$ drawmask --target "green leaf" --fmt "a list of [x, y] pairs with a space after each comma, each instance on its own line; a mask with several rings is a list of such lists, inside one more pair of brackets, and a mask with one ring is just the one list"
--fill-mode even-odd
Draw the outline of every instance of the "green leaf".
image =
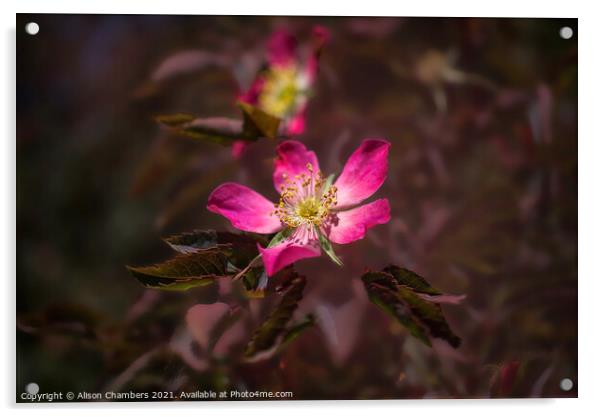
[[301, 331], [309, 326], [309, 323], [293, 326], [289, 328], [287, 325], [298, 306], [298, 302], [303, 298], [303, 291], [306, 284], [306, 278], [297, 274], [290, 268], [282, 272], [282, 279], [283, 283], [276, 288], [276, 291], [282, 294], [282, 298], [279, 304], [270, 314], [266, 320], [254, 333], [245, 350], [245, 357], [247, 361], [252, 362], [268, 359], [278, 352], [285, 342], [289, 342], [295, 338]]
[[160, 115], [156, 117], [156, 121], [168, 127], [177, 128], [181, 126], [191, 122], [195, 119], [195, 115], [184, 113], [177, 113], [173, 114], [165, 115]]
[[259, 253], [257, 248], [257, 244], [266, 245], [267, 239], [261, 235], [243, 234], [236, 234], [228, 232], [218, 232], [214, 230], [195, 230], [188, 233], [184, 233], [168, 237], [164, 240], [170, 247], [176, 251], [184, 254], [196, 252], [200, 250], [218, 246], [231, 249], [223, 252], [228, 255], [228, 260], [235, 266], [240, 269], [245, 268]]
[[453, 333], [444, 316], [440, 305], [426, 300], [420, 297], [410, 289], [400, 286], [398, 289], [401, 297], [410, 307], [412, 312], [428, 329], [432, 336], [446, 340], [452, 346], [458, 348], [461, 342], [460, 338]]
[[258, 137], [247, 136], [243, 129], [243, 122], [239, 120], [221, 117], [199, 118], [189, 114], [177, 113], [178, 114], [156, 116], [156, 121], [172, 129], [177, 133], [199, 140], [211, 142], [223, 145], [230, 145], [235, 141], [241, 139], [254, 140]]
[[281, 120], [264, 112], [258, 108], [246, 103], [239, 102], [238, 104], [243, 114], [243, 120], [220, 117], [199, 118], [193, 115], [185, 113], [179, 113], [156, 116], [156, 121], [177, 133], [195, 139], [228, 146], [237, 140], [255, 141], [262, 137], [272, 139], [277, 138]]
[[144, 267], [126, 267], [145, 287], [164, 290], [176, 290], [181, 291], [200, 286], [212, 284], [217, 277], [241, 278], [249, 296], [261, 297], [266, 284], [266, 279], [261, 279], [265, 273], [264, 267], [260, 261], [258, 244], [265, 246], [268, 242], [265, 236], [249, 233], [237, 234], [212, 230], [195, 230], [195, 231], [171, 236], [163, 240], [174, 250], [179, 253], [176, 257], [161, 264]]
[[263, 298], [265, 294], [265, 290], [268, 283], [268, 279], [267, 275], [263, 266], [258, 267], [254, 267], [245, 272], [242, 278], [242, 281], [245, 288], [246, 294], [249, 298]]
[[310, 327], [315, 326], [315, 317], [309, 313], [304, 319], [299, 322], [294, 324], [295, 325], [290, 326], [283, 338], [280, 349], [281, 349], [290, 343], [294, 340], [304, 331]]
[[283, 241], [292, 234], [293, 230], [292, 228], [285, 228], [276, 234], [269, 243], [267, 247], [270, 248], [274, 246], [275, 246]]
[[[411, 334], [429, 346], [433, 345], [430, 338], [435, 337], [445, 340], [452, 346], [457, 348], [461, 342], [460, 338], [453, 333], [445, 319], [440, 304], [424, 299], [420, 294], [431, 294], [435, 290], [422, 278], [416, 280], [417, 275], [410, 271], [394, 266], [388, 266], [384, 271], [376, 272], [370, 271], [362, 275], [362, 280], [371, 301], [397, 320], [401, 324], [409, 330]], [[419, 288], [413, 288], [412, 285]]]
[[192, 232], [183, 233], [165, 238], [164, 241], [173, 249], [178, 252], [185, 254], [196, 252], [200, 249], [206, 249], [215, 246], [219, 243], [218, 238], [218, 233], [214, 230], [210, 229], [208, 230], [195, 230]]
[[432, 295], [442, 295], [443, 293], [439, 290], [431, 286], [425, 279], [414, 272], [405, 268], [393, 265], [389, 265], [382, 270], [392, 275], [400, 285], [404, 285], [412, 289], [417, 292]]
[[216, 278], [229, 275], [227, 270], [228, 256], [230, 248], [225, 246], [209, 248], [191, 253], [179, 255], [163, 263], [144, 267], [134, 267], [126, 266], [130, 273], [143, 285], [148, 288], [166, 290], [183, 291], [191, 288], [203, 286], [213, 283]]
[[331, 243], [323, 233], [316, 227], [315, 229], [318, 235], [320, 244], [322, 249], [330, 258], [336, 265], [342, 266], [343, 262], [339, 259], [334, 250]]
[[249, 139], [261, 137], [265, 137], [271, 139], [277, 138], [281, 119], [271, 115], [250, 104], [242, 102], [237, 103], [243, 112], [244, 121], [242, 129], [244, 133], [244, 137]]
[[398, 321], [403, 326], [407, 328], [413, 336], [417, 338], [430, 347], [431, 344], [427, 329], [421, 323], [412, 313], [410, 308], [401, 300], [397, 293], [394, 279], [388, 274], [377, 272], [368, 272], [363, 275], [362, 279], [371, 302], [378, 306]]

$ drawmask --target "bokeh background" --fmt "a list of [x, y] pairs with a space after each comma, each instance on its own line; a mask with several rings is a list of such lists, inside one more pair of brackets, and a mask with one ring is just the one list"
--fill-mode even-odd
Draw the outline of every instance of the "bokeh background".
[[[40, 384], [41, 392], [58, 391], [238, 389], [292, 391], [297, 399], [452, 398], [577, 396], [577, 20], [571, 19], [396, 18], [43, 15], [17, 15], [17, 394], [31, 381]], [[309, 105], [306, 132], [298, 138], [318, 153], [323, 172], [337, 172], [364, 137], [381, 137], [392, 141], [389, 178], [376, 196], [389, 198], [393, 210], [390, 224], [373, 228], [364, 240], [335, 249], [346, 265], [340, 269], [325, 257], [299, 262], [297, 269], [309, 278], [300, 310], [317, 312], [322, 323], [306, 331], [281, 354], [261, 363], [245, 364], [235, 353], [200, 373], [168, 349], [149, 358], [148, 353], [168, 343], [183, 325], [187, 308], [219, 299], [217, 288], [209, 287], [176, 294], [145, 290], [124, 268], [164, 260], [171, 254], [161, 237], [194, 229], [232, 230], [226, 220], [205, 210], [208, 194], [223, 181], [239, 181], [275, 200], [271, 180], [275, 141], [262, 140], [247, 148], [240, 159], [233, 159], [230, 149], [175, 136], [154, 122], [153, 116], [181, 111], [204, 116], [240, 117], [234, 101], [241, 88], [249, 84], [264, 59], [265, 42], [275, 29], [287, 28], [304, 44], [316, 23], [329, 29], [331, 37], [322, 54], [315, 94]], [[407, 266], [447, 293], [467, 295], [461, 304], [443, 306], [451, 326], [464, 342], [456, 351], [443, 342], [427, 348], [363, 297], [356, 283], [365, 268], [379, 269], [389, 263]], [[166, 70], [162, 63], [184, 50], [203, 57]], [[40, 33], [32, 37], [22, 30], [29, 20], [40, 24]], [[558, 35], [564, 25], [574, 29], [571, 40]], [[567, 393], [558, 385], [564, 377], [574, 382]]]

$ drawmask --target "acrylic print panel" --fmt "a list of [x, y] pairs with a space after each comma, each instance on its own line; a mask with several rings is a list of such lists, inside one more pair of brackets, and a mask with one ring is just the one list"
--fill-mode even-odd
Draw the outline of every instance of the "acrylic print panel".
[[577, 21], [569, 19], [401, 18], [82, 15], [23, 15], [17, 15], [17, 359], [16, 392], [18, 402], [153, 401], [577, 397]]

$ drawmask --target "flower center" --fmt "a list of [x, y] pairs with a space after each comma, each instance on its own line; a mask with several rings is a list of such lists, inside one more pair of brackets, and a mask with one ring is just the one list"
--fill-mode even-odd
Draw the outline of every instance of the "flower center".
[[324, 208], [320, 203], [315, 197], [309, 197], [298, 204], [296, 208], [296, 214], [301, 217], [309, 221], [313, 222], [318, 219], [320, 214], [324, 209]]
[[275, 205], [275, 209], [272, 214], [278, 216], [281, 222], [290, 227], [294, 228], [304, 225], [313, 225], [320, 226], [326, 219], [331, 209], [337, 204], [336, 195], [337, 190], [335, 186], [331, 186], [325, 187], [325, 181], [322, 177], [321, 172], [314, 172], [311, 164], [307, 164], [308, 174], [295, 175], [294, 179], [286, 178], [285, 184], [281, 186], [281, 197], [279, 202]]
[[273, 68], [267, 73], [264, 86], [262, 92], [259, 97], [259, 104], [262, 109], [268, 113], [281, 118], [292, 114], [295, 110], [302, 88], [295, 65], [282, 68]]

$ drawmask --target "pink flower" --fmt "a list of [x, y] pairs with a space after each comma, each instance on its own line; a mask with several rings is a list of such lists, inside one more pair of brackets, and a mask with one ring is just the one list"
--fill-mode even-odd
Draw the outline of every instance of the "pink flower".
[[[233, 346], [243, 339], [245, 332], [243, 323], [238, 320], [222, 332], [216, 335], [215, 332], [224, 321], [233, 314], [229, 306], [223, 303], [218, 302], [213, 304], [197, 304], [190, 308], [186, 315], [186, 330], [175, 333], [170, 343], [171, 349], [176, 353], [190, 366], [200, 372], [208, 370], [210, 366], [210, 357], [221, 358], [226, 356]], [[196, 342], [199, 349], [193, 349], [192, 341]]]
[[379, 199], [363, 205], [359, 204], [375, 193], [385, 181], [388, 169], [388, 154], [390, 142], [379, 139], [365, 139], [350, 157], [333, 185], [331, 177], [326, 179], [322, 176], [315, 153], [306, 149], [302, 143], [292, 140], [284, 141], [278, 146], [273, 179], [275, 188], [280, 194], [280, 201], [275, 204], [250, 188], [234, 183], [225, 183], [216, 188], [209, 197], [207, 209], [226, 217], [238, 230], [265, 234], [278, 233], [267, 248], [258, 247], [268, 276], [301, 259], [320, 256], [322, 248], [335, 262], [340, 263], [333, 250], [331, 243], [346, 244], [363, 238], [367, 230], [375, 225], [387, 223], [390, 219], [390, 207], [387, 199]]
[[300, 50], [296, 38], [285, 30], [279, 30], [273, 33], [267, 44], [267, 68], [258, 75], [249, 89], [239, 97], [240, 101], [256, 106], [267, 113], [283, 120], [283, 134], [288, 135], [297, 135], [303, 133], [305, 126], [305, 116], [307, 105], [318, 70], [318, 60], [320, 52], [328, 37], [328, 33], [325, 28], [317, 26], [313, 28], [313, 44], [309, 51]]
[[351, 280], [351, 286], [353, 290], [353, 297], [349, 300], [342, 304], [336, 305], [331, 304], [325, 301], [321, 301], [315, 308], [315, 312], [318, 326], [322, 331], [333, 362], [338, 366], [342, 366], [349, 360], [358, 340], [361, 336], [361, 326], [364, 316], [364, 312], [369, 303], [367, 295], [363, 287], [363, 283], [357, 279]]
[[[238, 96], [238, 100], [242, 102], [256, 106], [263, 111], [282, 120], [280, 127], [282, 134], [288, 136], [294, 136], [302, 134], [305, 130], [305, 121], [308, 103], [317, 74], [320, 53], [329, 36], [328, 30], [321, 26], [315, 26], [312, 31], [312, 44], [300, 49], [297, 40], [293, 35], [283, 29], [275, 31], [268, 40], [267, 44], [266, 69], [259, 73], [247, 91]], [[236, 160], [241, 157], [250, 142], [243, 140], [239, 140], [234, 143], [232, 150], [232, 155]]]

